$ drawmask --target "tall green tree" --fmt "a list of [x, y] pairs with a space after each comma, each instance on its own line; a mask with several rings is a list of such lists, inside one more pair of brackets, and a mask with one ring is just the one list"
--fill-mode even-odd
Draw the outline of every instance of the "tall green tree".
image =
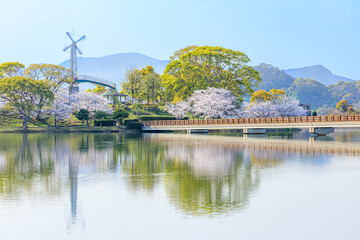
[[7, 102], [10, 106], [14, 107], [16, 111], [22, 119], [23, 121], [24, 130], [26, 131], [28, 126], [28, 122], [31, 116], [35, 115], [39, 109], [41, 109], [44, 105], [49, 104], [53, 101], [54, 97], [50, 84], [46, 80], [42, 80], [38, 81], [27, 77], [16, 76], [16, 77], [5, 78], [0, 80], [0, 97]]
[[63, 83], [69, 83], [73, 81], [71, 71], [70, 69], [67, 69], [59, 65], [49, 64], [30, 64], [24, 71], [24, 75], [36, 80], [45, 79], [50, 81], [48, 82], [52, 84], [52, 91], [56, 93]]
[[131, 99], [133, 105], [134, 102], [134, 96], [138, 96], [140, 92], [139, 92], [141, 87], [142, 77], [142, 75], [138, 69], [128, 69], [125, 74], [125, 80], [122, 85], [122, 88], [123, 92], [131, 95]]
[[161, 78], [159, 74], [152, 72], [148, 74], [144, 76], [144, 78], [141, 85], [141, 90], [142, 94], [146, 97], [148, 103], [150, 103], [150, 99], [152, 104], [153, 102], [154, 104], [154, 100], [157, 100], [161, 93]]
[[22, 64], [18, 62], [6, 62], [1, 64], [0, 65], [0, 78], [8, 78], [22, 75], [25, 67], [24, 64]]
[[199, 46], [195, 45], [191, 45], [189, 46], [188, 46], [182, 49], [175, 51], [175, 53], [169, 58], [170, 62], [171, 62], [175, 60], [179, 60], [180, 57], [185, 54], [196, 49]]
[[247, 94], [252, 94], [254, 89], [261, 81], [258, 72], [251, 67], [247, 65], [250, 60], [247, 55], [241, 52], [219, 47], [204, 46], [186, 51], [183, 55], [174, 57], [175, 60], [171, 61], [167, 66], [164, 72], [163, 79], [163, 84], [171, 100], [178, 101], [183, 100], [190, 96], [195, 90], [204, 89], [208, 87], [224, 88], [229, 90], [241, 100]]

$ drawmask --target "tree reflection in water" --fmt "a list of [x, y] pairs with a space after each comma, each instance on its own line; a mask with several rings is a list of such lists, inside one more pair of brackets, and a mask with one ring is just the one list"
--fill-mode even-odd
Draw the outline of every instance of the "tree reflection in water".
[[[227, 214], [244, 209], [249, 203], [251, 196], [259, 186], [263, 169], [282, 166], [284, 162], [298, 155], [305, 156], [312, 156], [326, 154], [332, 154], [360, 155], [360, 150], [357, 143], [348, 143], [336, 140], [343, 137], [335, 136], [333, 140], [319, 141], [315, 139], [296, 140], [247, 138], [226, 136], [167, 134], [150, 134], [136, 135], [112, 134], [0, 134], [0, 198], [11, 201], [20, 201], [26, 198], [30, 199], [60, 197], [68, 193], [70, 197], [69, 212], [71, 216], [71, 224], [76, 224], [79, 217], [79, 207], [84, 199], [79, 201], [78, 191], [82, 190], [78, 183], [87, 184], [86, 180], [79, 179], [79, 174], [90, 176], [106, 174], [123, 175], [122, 181], [133, 192], [141, 192], [154, 193], [155, 188], [164, 188], [171, 203], [178, 211], [191, 215], [210, 216], [220, 214]], [[358, 139], [358, 135], [349, 132], [347, 138]], [[309, 164], [317, 164], [314, 160]]]

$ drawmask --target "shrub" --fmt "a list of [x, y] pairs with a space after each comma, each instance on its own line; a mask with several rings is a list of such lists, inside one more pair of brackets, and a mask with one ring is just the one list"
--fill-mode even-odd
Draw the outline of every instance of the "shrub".
[[108, 113], [102, 111], [99, 111], [95, 112], [95, 119], [100, 120], [100, 127], [102, 127], [102, 123], [103, 119], [107, 117], [108, 115]]
[[124, 122], [123, 123], [126, 127], [128, 123], [132, 123], [137, 122], [138, 124], [139, 120], [140, 119], [126, 119], [122, 121]]
[[139, 122], [128, 122], [126, 126], [128, 130], [129, 129], [134, 129], [141, 130], [142, 126], [143, 125]]
[[[116, 125], [116, 121], [114, 120], [102, 120], [102, 126], [114, 126]], [[97, 120], [94, 121], [94, 126], [101, 126], [101, 121]]]
[[121, 121], [129, 116], [129, 112], [124, 109], [119, 107], [119, 108], [116, 109], [113, 113], [113, 118], [119, 120], [121, 124], [123, 122]]
[[172, 116], [139, 116], [139, 119], [142, 121], [147, 121], [162, 120], [176, 120], [176, 118]]

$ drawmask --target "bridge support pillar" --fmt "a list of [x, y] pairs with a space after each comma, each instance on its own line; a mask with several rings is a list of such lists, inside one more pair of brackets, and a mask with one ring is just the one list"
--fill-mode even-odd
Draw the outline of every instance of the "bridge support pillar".
[[189, 134], [194, 133], [208, 133], [208, 129], [187, 129], [187, 133]]
[[264, 134], [266, 133], [266, 129], [262, 128], [244, 128], [243, 130], [243, 134]]
[[309, 130], [309, 132], [320, 136], [324, 136], [328, 134], [333, 133], [335, 128], [333, 127], [325, 127], [317, 128], [311, 127]]
[[69, 95], [74, 94], [79, 92], [79, 88], [78, 84], [73, 84], [72, 82], [69, 87]]

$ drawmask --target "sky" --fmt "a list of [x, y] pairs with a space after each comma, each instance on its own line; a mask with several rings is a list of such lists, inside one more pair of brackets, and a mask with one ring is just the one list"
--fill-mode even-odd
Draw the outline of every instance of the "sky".
[[167, 59], [177, 50], [190, 45], [199, 45], [220, 46], [243, 52], [250, 57], [252, 66], [261, 63], [269, 63], [282, 69], [321, 64], [336, 74], [354, 79], [360, 80], [360, 0], [354, 0], [234, 0], [125, 0], [0, 0], [1, 11], [0, 16], [0, 62], [18, 61], [27, 65], [33, 63], [50, 63], [57, 64], [69, 58], [69, 53], [61, 51], [69, 42], [65, 33], [74, 29], [77, 37], [85, 34], [87, 38], [80, 46], [84, 53], [83, 57], [99, 57], [112, 54], [128, 52], [137, 52], [159, 59]]

